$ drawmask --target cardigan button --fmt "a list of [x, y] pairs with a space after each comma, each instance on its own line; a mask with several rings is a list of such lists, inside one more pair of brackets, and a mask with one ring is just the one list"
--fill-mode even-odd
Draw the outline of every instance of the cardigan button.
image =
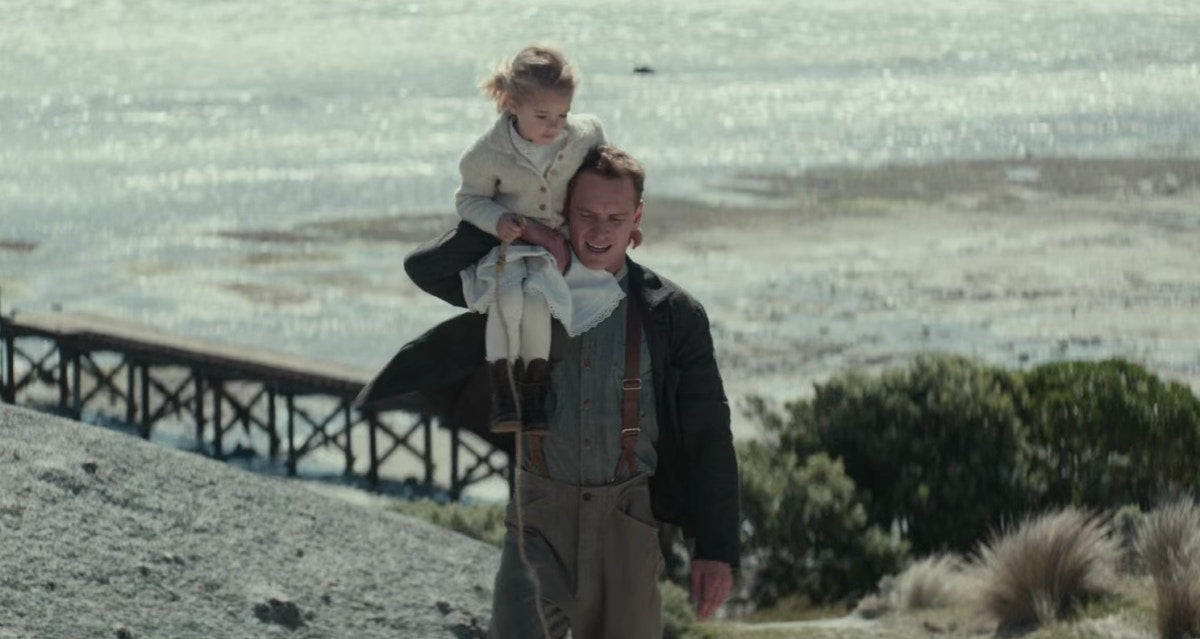
[[546, 206], [545, 204], [540, 204], [539, 206], [539, 210], [544, 211], [545, 211], [547, 207]]
[[545, 193], [548, 191], [547, 187], [545, 186], [541, 186], [540, 188], [540, 192]]

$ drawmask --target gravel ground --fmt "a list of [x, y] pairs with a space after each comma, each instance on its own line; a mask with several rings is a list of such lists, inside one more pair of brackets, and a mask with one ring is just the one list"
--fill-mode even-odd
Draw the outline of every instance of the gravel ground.
[[498, 562], [498, 551], [474, 540], [373, 506], [342, 499], [300, 482], [259, 476], [198, 456], [95, 427], [0, 404], [0, 639], [104, 637], [190, 639], [257, 637], [334, 638], [478, 637], [490, 614], [491, 580]]

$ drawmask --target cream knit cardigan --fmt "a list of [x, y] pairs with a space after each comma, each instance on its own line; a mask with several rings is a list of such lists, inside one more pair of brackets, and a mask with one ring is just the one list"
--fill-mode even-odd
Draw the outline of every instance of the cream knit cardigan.
[[565, 129], [567, 141], [543, 176], [515, 147], [510, 136], [511, 114], [503, 113], [493, 128], [466, 150], [460, 160], [461, 185], [455, 196], [457, 210], [461, 218], [495, 236], [498, 222], [503, 213], [512, 212], [534, 219], [566, 235], [566, 227], [563, 208], [568, 183], [591, 148], [606, 141], [600, 121], [591, 115], [569, 115]]

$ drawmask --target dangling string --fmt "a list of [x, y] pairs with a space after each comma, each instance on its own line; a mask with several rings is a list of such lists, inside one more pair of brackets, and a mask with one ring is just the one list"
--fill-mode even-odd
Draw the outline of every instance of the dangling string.
[[[519, 428], [515, 433], [514, 460], [513, 468], [514, 478], [514, 495], [518, 534], [518, 549], [520, 558], [533, 582], [534, 604], [544, 639], [552, 639], [542, 605], [540, 581], [528, 556], [525, 542], [524, 509], [522, 500], [523, 488], [522, 474], [523, 462], [523, 441], [522, 432]], [[496, 269], [496, 286], [494, 290], [495, 302], [491, 310], [499, 315], [506, 342], [506, 355], [512, 354], [512, 346], [509, 340], [509, 332], [504, 314], [499, 311], [499, 289], [501, 276], [506, 265], [506, 254], [510, 242], [501, 242]], [[521, 403], [513, 373], [512, 357], [506, 356], [505, 360], [508, 371], [509, 389], [520, 416], [522, 412]], [[524, 230], [525, 222], [524, 216], [516, 215], [517, 222]]]

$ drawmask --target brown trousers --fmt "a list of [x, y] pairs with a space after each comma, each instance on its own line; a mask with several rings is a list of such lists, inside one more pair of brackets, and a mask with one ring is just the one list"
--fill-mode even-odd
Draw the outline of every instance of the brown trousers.
[[[647, 476], [641, 475], [620, 483], [604, 486], [572, 486], [520, 470], [523, 474], [520, 500], [524, 509], [526, 551], [540, 583], [542, 608], [553, 638], [562, 639], [570, 629], [572, 639], [658, 639], [661, 635], [661, 601], [657, 583], [663, 567], [656, 524], [651, 511]], [[519, 555], [515, 506], [510, 502], [506, 516], [507, 532], [495, 583], [490, 638], [495, 639], [544, 639], [534, 604], [534, 585]]]

